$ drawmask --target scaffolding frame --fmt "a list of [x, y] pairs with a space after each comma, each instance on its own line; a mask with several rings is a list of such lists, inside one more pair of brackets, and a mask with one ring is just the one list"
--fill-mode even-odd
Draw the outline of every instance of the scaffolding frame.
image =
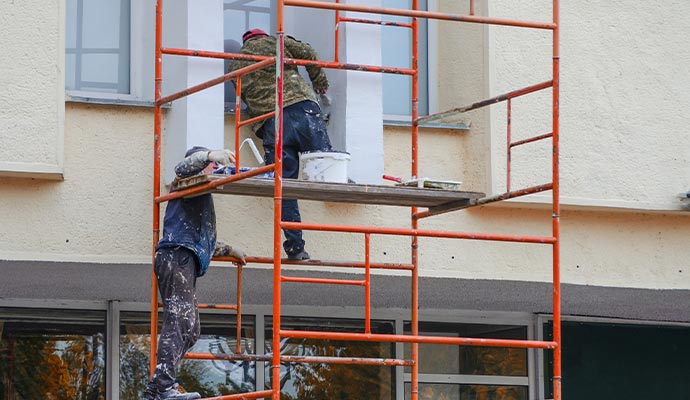
[[[186, 358], [217, 360], [242, 360], [271, 362], [272, 389], [210, 398], [216, 400], [272, 398], [280, 400], [280, 362], [290, 362], [411, 366], [411, 399], [418, 400], [419, 343], [545, 349], [553, 349], [553, 399], [561, 400], [561, 342], [560, 240], [559, 108], [560, 72], [560, 0], [552, 0], [553, 22], [525, 21], [477, 16], [475, 12], [475, 0], [469, 0], [469, 15], [462, 15], [419, 10], [419, 0], [412, 0], [412, 9], [395, 9], [319, 1], [303, 0], [276, 0], [277, 56], [251, 56], [239, 54], [162, 47], [163, 0], [156, 0], [153, 208], [153, 256], [160, 236], [160, 204], [179, 197], [210, 192], [217, 187], [268, 172], [274, 172], [273, 257], [247, 257], [247, 263], [273, 264], [273, 330], [271, 355], [216, 355], [208, 353], [187, 353]], [[425, 123], [506, 101], [507, 120], [506, 139], [506, 193], [445, 206], [440, 209], [419, 211], [417, 206], [411, 206], [410, 228], [395, 228], [287, 222], [281, 222], [283, 188], [282, 171], [283, 128], [282, 119], [284, 65], [316, 65], [326, 68], [409, 75], [412, 80], [411, 177], [418, 177], [419, 126]], [[553, 341], [543, 341], [429, 336], [419, 336], [419, 274], [418, 237], [429, 237], [542, 244], [552, 246], [553, 322]], [[458, 22], [528, 28], [552, 31], [552, 79], [465, 106], [426, 116], [419, 117], [418, 18]], [[161, 154], [162, 108], [165, 104], [232, 79], [236, 80], [236, 110], [240, 110], [242, 75], [270, 65], [276, 65], [276, 106], [275, 111], [243, 121], [239, 112], [235, 114], [236, 173], [199, 186], [161, 196], [160, 166]], [[364, 333], [354, 333], [282, 330], [281, 324], [281, 285], [285, 282], [363, 286], [365, 290]], [[552, 236], [527, 236], [429, 230], [419, 229], [419, 220], [446, 212], [541, 192], [552, 190]], [[339, 30], [342, 23], [376, 24], [412, 29], [412, 68], [402, 68], [342, 63], [339, 59]], [[333, 62], [290, 59], [285, 56], [284, 10], [286, 6], [331, 10], [335, 12], [335, 53]], [[411, 275], [411, 335], [371, 333], [370, 272], [375, 268], [409, 271]], [[329, 262], [315, 261], [301, 262], [281, 260], [281, 229], [358, 233], [364, 236], [365, 262]], [[280, 338], [293, 338], [407, 343], [411, 343], [411, 360], [339, 357], [298, 357], [280, 355]], [[163, 55], [186, 56], [257, 61], [252, 65], [167, 96], [162, 95], [162, 69]], [[545, 139], [552, 140], [552, 182], [511, 191], [511, 153], [513, 148]], [[512, 100], [521, 96], [550, 88], [552, 93], [552, 132], [513, 142], [511, 134]], [[240, 127], [272, 117], [276, 120], [275, 163], [240, 173]], [[372, 235], [399, 235], [411, 237], [410, 264], [371, 263], [370, 240]], [[364, 280], [344, 280], [283, 276], [280, 269], [284, 264], [364, 269]], [[152, 270], [151, 311], [151, 374], [155, 367], [159, 302], [155, 274]], [[241, 330], [241, 295], [242, 265], [237, 265], [237, 305], [200, 305], [200, 307], [237, 311], [237, 344], [239, 353]], [[408, 17], [412, 23], [399, 23], [342, 16], [342, 11]], [[219, 257], [215, 261], [237, 262], [229, 257]]]

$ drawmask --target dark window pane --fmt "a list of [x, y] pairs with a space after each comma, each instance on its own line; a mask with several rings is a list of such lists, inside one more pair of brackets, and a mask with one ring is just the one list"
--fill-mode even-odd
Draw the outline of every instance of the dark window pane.
[[[246, 361], [192, 360], [186, 358], [178, 369], [177, 379], [186, 390], [200, 392], [203, 397], [211, 397], [246, 392], [255, 390], [255, 363]], [[144, 390], [149, 378], [149, 360], [150, 338], [148, 313], [123, 312], [121, 316], [120, 339], [120, 396], [124, 399], [135, 399], [142, 398]], [[236, 316], [216, 314], [201, 314], [201, 337], [189, 352], [197, 352], [219, 354], [235, 354], [237, 350], [236, 329]], [[240, 354], [255, 354], [255, 341], [254, 318], [247, 316], [242, 317], [242, 338], [240, 342]]]
[[[283, 363], [281, 367], [281, 399], [286, 400], [296, 399], [303, 400], [358, 399], [377, 400], [391, 400], [395, 398], [393, 381], [394, 371], [393, 367], [364, 365], [347, 365], [304, 363]], [[394, 345], [387, 343], [298, 339], [283, 339], [280, 352], [285, 355], [306, 356], [325, 356], [383, 358], [392, 358]], [[364, 332], [364, 321], [306, 318], [291, 318], [282, 320], [282, 329], [295, 330], [342, 332]], [[392, 333], [395, 325], [391, 322], [372, 322], [372, 333]], [[267, 317], [266, 354], [272, 353], [272, 319]], [[271, 388], [271, 371], [266, 367], [266, 387]]]
[[[419, 400], [525, 400], [529, 397], [527, 387], [513, 386], [464, 385], [442, 384], [427, 384], [419, 383]], [[405, 386], [405, 399], [411, 399], [411, 386], [408, 382]]]
[[[562, 322], [562, 375], [564, 379], [562, 399], [586, 399], [590, 400], [607, 399], [645, 400], [650, 399], [690, 399], [690, 328], [678, 326], [631, 325], [599, 323], [569, 322]], [[552, 397], [553, 359], [553, 351], [545, 351], [544, 381], [547, 398]], [[552, 340], [552, 323], [544, 324], [544, 337], [548, 340]]]
[[83, 311], [22, 309], [0, 309], [0, 399], [52, 399], [99, 400], [105, 398], [105, 343], [105, 312]]
[[[420, 373], [519, 376], [527, 376], [527, 349], [522, 349], [428, 344], [419, 344], [420, 361]], [[527, 328], [523, 326], [476, 324], [428, 323], [420, 323], [420, 335], [433, 336], [508, 339], [527, 339]], [[405, 357], [409, 359], [411, 352], [411, 344], [405, 344]], [[406, 322], [405, 327], [406, 334], [410, 333], [410, 325]], [[405, 371], [410, 372], [409, 366]]]

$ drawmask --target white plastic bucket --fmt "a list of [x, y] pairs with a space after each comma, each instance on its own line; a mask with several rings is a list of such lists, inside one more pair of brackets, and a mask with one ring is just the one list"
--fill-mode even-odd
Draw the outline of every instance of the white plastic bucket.
[[348, 183], [347, 167], [351, 157], [349, 153], [343, 152], [332, 151], [330, 152], [309, 152], [301, 153], [300, 158], [300, 172], [299, 176], [301, 180], [323, 182]]

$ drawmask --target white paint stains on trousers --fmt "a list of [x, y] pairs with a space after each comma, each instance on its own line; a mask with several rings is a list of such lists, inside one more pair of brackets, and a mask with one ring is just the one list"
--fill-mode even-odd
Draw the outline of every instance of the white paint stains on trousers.
[[176, 371], [184, 355], [198, 339], [200, 334], [199, 314], [195, 286], [196, 281], [197, 259], [190, 250], [180, 247], [172, 247], [158, 250], [155, 257], [154, 268], [164, 308], [163, 324], [160, 333], [157, 355], [157, 363], [152, 382], [159, 390], [165, 390], [171, 387], [175, 383]]

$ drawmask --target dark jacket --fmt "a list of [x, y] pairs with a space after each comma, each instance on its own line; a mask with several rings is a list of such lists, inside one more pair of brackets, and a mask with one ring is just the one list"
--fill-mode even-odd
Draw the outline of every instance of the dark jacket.
[[[180, 198], [169, 201], [166, 208], [162, 235], [156, 249], [181, 246], [190, 250], [197, 256], [199, 268], [196, 276], [204, 275], [210, 263], [216, 243], [216, 220], [213, 200], [211, 193], [191, 198]], [[177, 165], [176, 170], [177, 176], [182, 178], [194, 175], [202, 171], [207, 166], [208, 162], [203, 165], [195, 165], [189, 156]]]

